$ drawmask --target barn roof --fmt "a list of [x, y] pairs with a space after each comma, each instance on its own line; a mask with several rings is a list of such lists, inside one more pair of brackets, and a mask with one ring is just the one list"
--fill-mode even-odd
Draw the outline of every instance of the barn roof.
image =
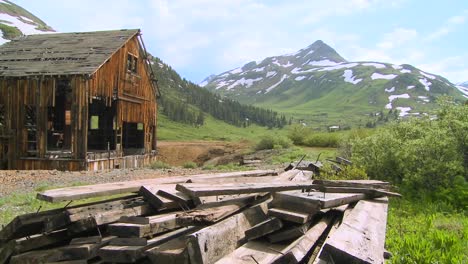
[[17, 39], [0, 46], [0, 77], [21, 77], [45, 75], [75, 75], [92, 74], [132, 37], [139, 33], [139, 29], [132, 29], [130, 30], [121, 30], [73, 33], [64, 33], [29, 35]]

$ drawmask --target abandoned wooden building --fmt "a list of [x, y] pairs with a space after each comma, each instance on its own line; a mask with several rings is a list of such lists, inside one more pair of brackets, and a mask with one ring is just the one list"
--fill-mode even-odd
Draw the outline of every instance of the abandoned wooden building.
[[70, 170], [98, 170], [102, 169], [138, 167], [155, 160], [156, 150], [157, 99], [159, 93], [156, 82], [139, 29], [109, 31], [28, 35], [0, 46], [0, 156], [2, 169], [47, 169]]

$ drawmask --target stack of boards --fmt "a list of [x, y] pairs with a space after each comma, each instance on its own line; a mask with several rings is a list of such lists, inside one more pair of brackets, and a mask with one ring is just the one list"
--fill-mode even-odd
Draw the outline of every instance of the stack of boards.
[[[296, 169], [281, 173], [269, 170], [246, 171], [161, 178], [56, 189], [39, 193], [36, 198], [50, 202], [74, 201], [63, 208], [17, 216], [0, 231], [0, 263], [55, 263], [70, 264], [93, 263], [254, 263], [383, 263], [388, 201], [386, 196], [400, 196], [391, 192], [389, 183], [371, 180], [341, 181], [311, 180], [311, 174]], [[100, 201], [73, 206], [87, 198], [100, 199]]]

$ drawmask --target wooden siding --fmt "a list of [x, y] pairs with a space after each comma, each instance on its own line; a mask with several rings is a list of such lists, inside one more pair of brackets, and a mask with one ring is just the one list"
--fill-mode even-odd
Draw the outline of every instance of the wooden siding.
[[[144, 153], [150, 154], [155, 150], [156, 142], [157, 103], [155, 89], [152, 82], [143, 49], [136, 34], [130, 39], [107, 60], [102, 64], [94, 74], [88, 75], [37, 76], [25, 78], [20, 78], [4, 76], [0, 78], [0, 104], [5, 106], [5, 125], [0, 131], [2, 138], [8, 138], [8, 156], [10, 169], [56, 169], [75, 170], [95, 168], [94, 165], [87, 166], [87, 145], [89, 105], [93, 102], [93, 98], [100, 98], [105, 101], [106, 107], [116, 103], [116, 133], [122, 133], [123, 122], [144, 123]], [[55, 106], [56, 101], [55, 88], [62, 79], [69, 79], [71, 88], [71, 157], [68, 161], [51, 159], [47, 153], [47, 135], [48, 107]], [[28, 149], [28, 132], [25, 126], [25, 117], [26, 107], [35, 107], [36, 119], [36, 153], [32, 154]], [[129, 53], [137, 57], [137, 74], [127, 70], [127, 57]], [[122, 136], [116, 138], [116, 146], [122, 146]], [[2, 145], [0, 149], [4, 149], [4, 141], [0, 141]]]

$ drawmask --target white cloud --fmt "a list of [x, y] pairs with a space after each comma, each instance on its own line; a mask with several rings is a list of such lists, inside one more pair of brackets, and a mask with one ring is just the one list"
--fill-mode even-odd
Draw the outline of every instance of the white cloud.
[[417, 31], [413, 29], [401, 28], [396, 28], [391, 32], [384, 34], [383, 40], [379, 43], [376, 45], [380, 48], [385, 49], [391, 49], [402, 45], [414, 40], [418, 37], [418, 33]]
[[431, 33], [430, 34], [426, 39], [426, 41], [433, 41], [439, 39], [444, 36], [456, 30], [460, 25], [464, 24], [466, 19], [468, 15], [468, 11], [464, 11], [462, 15], [453, 16], [448, 19], [447, 20], [443, 25]]

